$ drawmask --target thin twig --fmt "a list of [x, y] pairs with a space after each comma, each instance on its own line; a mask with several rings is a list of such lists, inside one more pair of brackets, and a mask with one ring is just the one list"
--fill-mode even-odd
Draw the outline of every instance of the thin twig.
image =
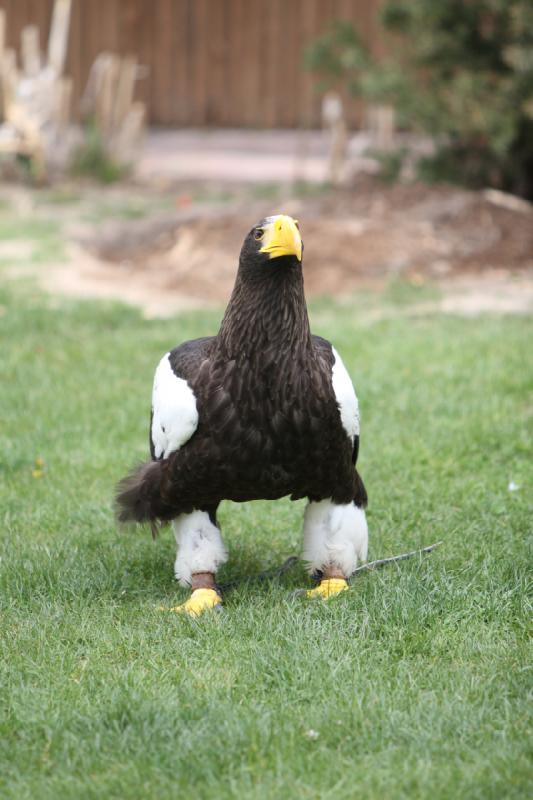
[[[260, 582], [275, 578], [279, 578], [294, 567], [301, 560], [296, 556], [289, 556], [280, 567], [267, 570], [256, 575], [233, 580], [233, 581], [222, 584], [218, 584], [218, 588], [223, 591], [237, 587], [245, 583], [253, 583]], [[397, 555], [372, 561], [357, 568], [351, 576], [350, 581], [359, 573], [375, 569], [419, 555], [431, 552], [444, 542], [439, 540], [438, 542], [420, 549]]]
[[362, 572], [375, 569], [380, 567], [416, 556], [431, 552], [438, 547], [443, 544], [442, 540], [420, 549], [415, 550], [394, 556], [380, 559], [369, 562], [357, 568], [352, 575], [350, 581], [358, 574]]

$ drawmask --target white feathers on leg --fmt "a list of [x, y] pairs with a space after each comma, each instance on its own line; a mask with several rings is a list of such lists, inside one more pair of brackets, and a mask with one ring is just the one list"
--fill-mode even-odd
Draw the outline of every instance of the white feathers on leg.
[[328, 567], [340, 570], [348, 578], [355, 570], [359, 561], [366, 561], [368, 548], [368, 531], [365, 512], [354, 504], [338, 505], [328, 499], [317, 502], [310, 502], [306, 509], [304, 519], [304, 543], [303, 558], [308, 563], [308, 572], [323, 571]]
[[203, 511], [194, 511], [189, 514], [182, 514], [173, 521], [173, 526], [178, 549], [175, 564], [175, 575], [182, 586], [190, 586], [192, 573], [205, 572], [215, 573], [218, 569], [227, 559], [227, 552], [223, 543], [219, 529], [212, 523], [207, 512]]

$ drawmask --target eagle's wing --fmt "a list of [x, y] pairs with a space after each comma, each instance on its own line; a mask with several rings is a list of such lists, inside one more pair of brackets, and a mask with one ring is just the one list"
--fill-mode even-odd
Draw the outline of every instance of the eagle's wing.
[[[352, 381], [340, 356], [331, 343], [321, 337], [313, 336], [313, 343], [316, 351], [328, 370], [330, 384], [333, 390], [342, 425], [352, 444], [352, 462], [355, 467], [357, 462], [359, 448], [360, 420], [358, 401]], [[359, 508], [367, 505], [367, 494], [362, 479], [355, 468], [355, 475], [354, 499]]]
[[339, 354], [330, 342], [318, 336], [313, 336], [313, 342], [316, 349], [326, 362], [330, 370], [330, 379], [344, 430], [354, 446], [354, 465], [356, 460], [359, 435], [360, 431], [360, 421], [358, 401], [352, 381]]
[[163, 356], [156, 370], [153, 387], [150, 433], [150, 451], [153, 459], [166, 458], [185, 444], [191, 437], [197, 428], [199, 419], [196, 398], [190, 384], [205, 358], [212, 336], [186, 342]]

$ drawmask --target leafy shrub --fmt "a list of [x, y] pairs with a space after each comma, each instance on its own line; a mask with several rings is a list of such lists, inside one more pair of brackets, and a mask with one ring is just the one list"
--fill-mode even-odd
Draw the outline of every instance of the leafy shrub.
[[94, 123], [90, 123], [87, 127], [84, 141], [74, 154], [71, 165], [72, 175], [92, 178], [106, 184], [116, 182], [125, 176], [127, 172], [125, 167], [117, 163], [111, 158], [106, 149], [98, 128]]
[[422, 160], [421, 167], [426, 177], [461, 181], [473, 186], [489, 184], [533, 199], [533, 1], [522, 0], [388, 0], [381, 10], [381, 20], [387, 35], [389, 55], [379, 63], [372, 57], [351, 23], [338, 22], [312, 45], [306, 55], [307, 65], [321, 77], [322, 85], [345, 85], [351, 93], [372, 101], [395, 105], [401, 125], [418, 129], [430, 134], [436, 142], [436, 156]]

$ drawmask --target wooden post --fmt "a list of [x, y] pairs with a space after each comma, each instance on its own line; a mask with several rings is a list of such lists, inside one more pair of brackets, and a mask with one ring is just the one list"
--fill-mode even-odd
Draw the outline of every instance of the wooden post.
[[6, 19], [6, 14], [5, 10], [0, 8], [0, 70], [2, 64], [5, 51], [5, 41]]
[[[55, 0], [46, 59], [41, 58], [38, 28], [32, 25], [24, 27], [21, 37], [21, 73], [17, 68], [16, 52], [5, 49], [5, 35], [6, 13], [0, 9], [0, 113], [3, 120], [0, 142], [0, 150], [7, 153], [27, 155], [31, 159], [34, 175], [43, 179], [51, 168], [64, 167], [69, 156], [69, 140], [68, 130], [72, 92], [72, 79], [64, 75], [72, 0]], [[94, 118], [104, 151], [119, 164], [129, 164], [135, 161], [145, 124], [146, 109], [144, 103], [134, 102], [135, 85], [141, 70], [135, 57], [121, 58], [113, 53], [101, 53], [94, 62], [82, 102], [82, 112]]]
[[15, 90], [18, 80], [18, 72], [16, 64], [16, 54], [14, 50], [10, 49], [6, 49], [4, 53], [0, 76], [2, 80], [3, 110], [4, 116], [7, 120], [9, 113], [9, 109], [15, 98]]
[[348, 141], [348, 136], [342, 101], [340, 96], [336, 92], [330, 91], [324, 96], [322, 104], [322, 116], [324, 125], [330, 130], [330, 143], [328, 165], [328, 173], [329, 179], [333, 185], [337, 185], [342, 182]]
[[26, 26], [21, 33], [21, 73], [17, 68], [16, 53], [5, 50], [5, 14], [0, 12], [0, 77], [4, 123], [2, 129], [1, 149], [5, 152], [27, 155], [31, 160], [33, 175], [38, 179], [44, 179], [50, 166], [64, 163], [68, 149], [65, 145], [66, 137], [58, 135], [68, 123], [71, 87], [71, 81], [62, 79], [67, 49], [71, 4], [71, 0], [55, 0], [48, 46], [47, 64], [42, 63], [38, 28], [33, 25]]
[[135, 155], [141, 143], [146, 117], [146, 108], [143, 102], [134, 102], [135, 84], [141, 70], [133, 56], [120, 59], [116, 54], [102, 53], [96, 59], [91, 69], [82, 101], [82, 112], [88, 118], [94, 118], [103, 147], [113, 159], [122, 164], [131, 164], [135, 159]]
[[41, 67], [41, 59], [39, 39], [39, 32], [37, 26], [33, 25], [29, 25], [22, 29], [21, 40], [22, 68], [25, 76], [29, 78], [34, 78], [39, 74]]
[[111, 137], [113, 130], [113, 122], [114, 116], [117, 84], [120, 66], [120, 61], [118, 56], [109, 53], [102, 69], [100, 94], [96, 96], [96, 116], [100, 130], [104, 138]]
[[65, 64], [67, 48], [70, 20], [71, 4], [71, 0], [55, 0], [48, 44], [48, 63], [53, 69], [57, 76], [61, 76], [63, 72]]
[[0, 9], [0, 122], [3, 120], [5, 113], [4, 90], [3, 85], [4, 80], [3, 75], [5, 52], [5, 27], [6, 17], [4, 9]]
[[58, 82], [58, 87], [57, 113], [56, 117], [58, 129], [63, 132], [67, 129], [70, 122], [73, 81], [71, 77], [63, 77]]
[[385, 151], [391, 150], [394, 144], [395, 124], [395, 109], [391, 106], [374, 104], [368, 107], [367, 114], [367, 128], [371, 138], [373, 146], [380, 150]]
[[135, 58], [131, 57], [125, 57], [120, 64], [114, 106], [115, 110], [114, 117], [114, 121], [115, 127], [120, 126], [124, 120], [133, 102], [137, 67], [137, 62]]
[[139, 102], [135, 102], [131, 106], [118, 131], [114, 142], [113, 155], [120, 163], [128, 165], [132, 164], [139, 149], [144, 131], [146, 111], [145, 103]]

